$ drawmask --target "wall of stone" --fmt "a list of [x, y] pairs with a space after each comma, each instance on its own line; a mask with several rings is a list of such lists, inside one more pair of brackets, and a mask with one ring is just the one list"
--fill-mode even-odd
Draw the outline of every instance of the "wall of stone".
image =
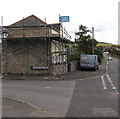
[[[8, 39], [3, 41], [2, 57], [3, 69], [3, 73], [21, 74], [45, 74], [58, 75], [65, 74], [69, 71], [68, 70], [67, 64], [64, 63], [52, 64], [51, 49], [52, 49], [51, 44], [52, 44], [50, 39], [38, 38], [18, 38], [14, 39]], [[48, 67], [48, 70], [38, 69], [40, 70], [33, 70], [32, 71], [31, 66], [44, 67]]]
[[23, 39], [14, 39], [8, 40], [3, 42], [3, 54], [2, 52], [3, 58], [3, 72], [6, 73], [12, 73], [17, 74], [15, 73], [30, 74], [42, 74], [47, 73], [43, 70], [31, 70], [30, 67], [33, 66], [45, 66], [49, 65], [50, 61], [47, 60], [48, 59], [50, 60], [49, 55], [48, 57], [47, 51], [50, 51], [51, 47], [50, 42], [48, 46], [47, 43], [44, 39], [36, 38], [37, 39], [32, 38], [32, 39], [25, 38]]
[[68, 67], [66, 63], [63, 63], [59, 64], [53, 64], [51, 68], [51, 74], [54, 75], [58, 75], [67, 74], [68, 72]]

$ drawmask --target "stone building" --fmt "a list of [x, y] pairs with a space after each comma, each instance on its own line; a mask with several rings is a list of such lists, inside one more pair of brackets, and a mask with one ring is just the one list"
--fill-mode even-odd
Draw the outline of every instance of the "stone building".
[[55, 75], [59, 75], [67, 73], [67, 51], [66, 44], [70, 43], [70, 39], [71, 39], [70, 35], [63, 29], [61, 23], [55, 24], [48, 24], [37, 17], [33, 15], [30, 16], [19, 21], [9, 26], [7, 26], [3, 27], [7, 29], [7, 37], [6, 37], [2, 39], [2, 67], [3, 71], [2, 72], [6, 74], [25, 74], [23, 75], [30, 74], [41, 74], [48, 75], [46, 74]]

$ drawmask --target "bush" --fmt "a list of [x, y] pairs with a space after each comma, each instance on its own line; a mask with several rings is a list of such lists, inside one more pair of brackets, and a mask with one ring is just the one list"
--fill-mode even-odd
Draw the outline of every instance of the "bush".
[[84, 52], [76, 51], [75, 54], [70, 55], [69, 59], [71, 60], [69, 61], [75, 61], [79, 59], [81, 54], [86, 54]]
[[101, 48], [97, 47], [95, 50], [95, 55], [98, 55], [98, 61], [101, 65], [103, 58], [103, 50]]

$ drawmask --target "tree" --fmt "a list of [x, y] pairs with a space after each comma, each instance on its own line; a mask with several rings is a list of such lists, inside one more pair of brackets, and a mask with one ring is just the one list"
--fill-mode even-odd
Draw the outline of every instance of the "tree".
[[93, 44], [94, 46], [94, 54], [97, 55], [98, 55], [98, 60], [100, 64], [101, 64], [103, 57], [103, 51], [102, 47], [98, 47], [96, 46], [98, 42], [97, 43], [96, 39], [93, 39], [90, 34], [91, 33], [91, 29], [90, 31], [86, 26], [80, 25], [79, 28], [79, 32], [76, 32], [75, 35], [76, 35], [75, 42], [77, 45], [77, 51], [74, 55], [73, 58], [75, 59], [79, 58], [80, 54], [93, 54]]
[[97, 44], [97, 41], [96, 40], [91, 38], [90, 34], [91, 32], [86, 26], [80, 25], [79, 28], [79, 32], [76, 32], [75, 34], [76, 38], [75, 39], [75, 43], [76, 43], [78, 47], [78, 51], [84, 52], [86, 54], [92, 54], [93, 50], [92, 52], [93, 46], [94, 43], [94, 48]]
[[102, 62], [103, 56], [103, 48], [101, 47], [96, 47], [95, 50], [95, 55], [98, 55], [98, 61], [101, 65]]

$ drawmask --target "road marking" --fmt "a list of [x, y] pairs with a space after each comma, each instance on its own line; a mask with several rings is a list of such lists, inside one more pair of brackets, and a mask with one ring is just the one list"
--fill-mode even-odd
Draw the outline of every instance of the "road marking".
[[76, 79], [79, 80], [86, 80], [95, 79], [100, 77], [104, 75], [106, 75], [106, 73], [105, 73], [95, 76], [86, 78]]
[[118, 89], [117, 91], [116, 89], [116, 94], [119, 95]]
[[107, 88], [107, 86], [104, 86], [103, 89], [106, 90]]
[[44, 87], [47, 88], [53, 88], [51, 87]]
[[103, 89], [107, 89], [107, 85], [106, 84], [103, 76], [101, 76], [102, 83], [103, 85]]
[[69, 88], [59, 87], [46, 87], [44, 88], [51, 89], [49, 88], [61, 89], [68, 89], [73, 90], [73, 88]]
[[21, 87], [19, 85], [15, 85], [15, 87]]
[[114, 85], [109, 75], [107, 74], [106, 76], [108, 80], [111, 85], [113, 90], [116, 90], [117, 89]]
[[[109, 75], [107, 73], [106, 76], [109, 82], [110, 83], [113, 90], [117, 90], [115, 91], [118, 92], [116, 87], [115, 86], [112, 81]], [[102, 83], [103, 85], [103, 89], [107, 89], [107, 86], [105, 81], [104, 76], [101, 76]], [[119, 94], [120, 93], [118, 93], [118, 94]]]
[[106, 72], [107, 74], [108, 66], [109, 62], [107, 60], [106, 68]]
[[116, 87], [112, 87], [113, 90], [116, 90]]
[[79, 80], [85, 80], [94, 79], [98, 78], [102, 76], [106, 76], [107, 74], [108, 65], [107, 67], [108, 63], [109, 64], [108, 60], [106, 64], [106, 69], [105, 73], [102, 73], [96, 76], [86, 78], [76, 79]]

